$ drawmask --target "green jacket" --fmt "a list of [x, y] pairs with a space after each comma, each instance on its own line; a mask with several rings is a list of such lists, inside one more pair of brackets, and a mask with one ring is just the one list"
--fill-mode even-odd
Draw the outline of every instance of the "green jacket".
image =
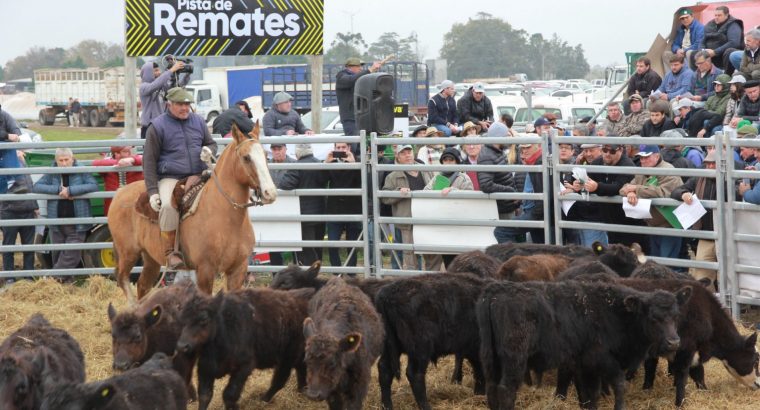
[[723, 117], [726, 113], [727, 104], [730, 97], [730, 93], [728, 90], [724, 90], [719, 93], [714, 94], [708, 98], [705, 104], [705, 109], [711, 112], [717, 113]]

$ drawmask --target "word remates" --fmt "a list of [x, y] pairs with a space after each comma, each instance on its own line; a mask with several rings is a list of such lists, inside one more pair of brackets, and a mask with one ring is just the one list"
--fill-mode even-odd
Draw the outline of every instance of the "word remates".
[[233, 6], [230, 1], [218, 0], [214, 2], [210, 0], [179, 0], [176, 7], [171, 4], [163, 3], [153, 3], [153, 35], [158, 37], [165, 36], [177, 36], [190, 37], [195, 36], [232, 37], [279, 37], [283, 35], [290, 37], [297, 37], [301, 32], [300, 16], [295, 13], [282, 14], [274, 12], [266, 14], [259, 7], [250, 12], [232, 12]]

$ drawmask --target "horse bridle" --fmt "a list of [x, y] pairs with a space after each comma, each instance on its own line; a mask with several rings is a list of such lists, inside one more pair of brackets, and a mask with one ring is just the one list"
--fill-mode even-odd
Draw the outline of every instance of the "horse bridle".
[[[245, 209], [252, 206], [260, 206], [265, 205], [261, 199], [261, 192], [260, 183], [256, 185], [256, 181], [249, 171], [248, 167], [244, 166], [244, 171], [249, 179], [256, 188], [251, 188], [253, 193], [249, 198], [247, 203], [243, 204], [237, 202], [231, 198], [231, 196], [224, 191], [219, 182], [216, 173], [216, 169], [213, 170], [211, 176], [218, 190], [229, 203], [236, 209]], [[235, 150], [236, 154], [237, 154], [243, 143], [248, 142], [257, 143], [257, 141], [249, 138], [237, 146]], [[215, 162], [215, 158], [212, 158]]]

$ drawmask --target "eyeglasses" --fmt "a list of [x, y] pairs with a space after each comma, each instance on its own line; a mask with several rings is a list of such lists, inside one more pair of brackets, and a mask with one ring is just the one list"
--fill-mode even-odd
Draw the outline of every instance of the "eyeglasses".
[[603, 153], [608, 154], [613, 154], [617, 152], [618, 151], [617, 149], [607, 148], [603, 148], [602, 151]]

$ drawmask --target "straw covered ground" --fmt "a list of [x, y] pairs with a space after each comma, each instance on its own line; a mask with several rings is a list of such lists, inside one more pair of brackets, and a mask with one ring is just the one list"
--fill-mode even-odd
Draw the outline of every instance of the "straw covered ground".
[[[33, 282], [21, 281], [3, 289], [0, 294], [0, 337], [4, 338], [22, 325], [32, 313], [41, 312], [55, 326], [64, 328], [78, 340], [86, 356], [86, 366], [89, 382], [111, 376], [111, 352], [110, 329], [106, 312], [108, 303], [113, 302], [117, 309], [125, 308], [125, 298], [113, 281], [100, 277], [95, 277], [81, 285], [61, 284], [48, 278]], [[711, 360], [706, 367], [706, 381], [711, 390], [698, 392], [690, 382], [687, 389], [686, 409], [756, 409], [760, 400], [760, 391], [752, 391], [736, 383], [717, 360]], [[466, 373], [463, 387], [448, 382], [453, 368], [453, 359], [447, 358], [430, 369], [427, 376], [429, 399], [435, 409], [486, 409], [484, 396], [472, 396], [472, 377]], [[310, 401], [296, 391], [294, 376], [285, 388], [277, 394], [271, 404], [263, 404], [256, 398], [267, 388], [271, 375], [269, 371], [256, 371], [249, 380], [241, 400], [241, 409], [325, 409], [327, 404]], [[626, 402], [630, 409], [665, 409], [673, 407], [674, 393], [661, 360], [654, 391], [644, 392], [640, 389], [642, 372], [629, 386]], [[517, 409], [578, 409], [574, 394], [565, 402], [552, 398], [554, 375], [550, 373], [545, 379], [544, 387], [538, 388], [522, 387], [519, 393]], [[409, 385], [405, 379], [393, 385], [393, 399], [397, 409], [416, 409]], [[371, 388], [365, 408], [379, 410], [379, 389], [376, 381]], [[221, 392], [227, 380], [219, 380], [217, 384], [211, 409], [222, 409]], [[602, 398], [601, 408], [612, 408], [612, 398]], [[377, 380], [376, 369], [373, 380]], [[194, 403], [190, 409], [198, 407]]]

